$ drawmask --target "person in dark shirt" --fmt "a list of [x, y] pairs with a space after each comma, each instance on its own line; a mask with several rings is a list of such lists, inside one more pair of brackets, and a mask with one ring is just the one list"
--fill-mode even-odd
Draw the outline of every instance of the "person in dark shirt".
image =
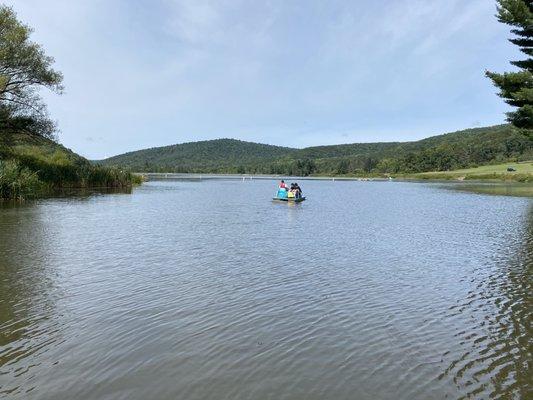
[[298, 184], [299, 183], [294, 183], [294, 189], [296, 198], [301, 198], [302, 196], [302, 191]]

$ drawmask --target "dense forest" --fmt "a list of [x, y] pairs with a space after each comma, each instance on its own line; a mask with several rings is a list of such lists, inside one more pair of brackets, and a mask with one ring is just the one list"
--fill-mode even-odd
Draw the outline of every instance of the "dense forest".
[[138, 172], [240, 173], [298, 175], [303, 176], [316, 174], [349, 175], [380, 173], [411, 173], [431, 171], [444, 171], [512, 160], [533, 160], [533, 142], [509, 124], [490, 127], [470, 129], [427, 138], [419, 141], [407, 142], [359, 143], [350, 144], [312, 147], [298, 149], [259, 144], [230, 139], [221, 139], [187, 143], [130, 152], [103, 160], [97, 163], [110, 166], [117, 166]]
[[230, 139], [218, 139], [209, 141], [193, 142], [176, 145], [152, 148], [123, 154], [98, 162], [100, 164], [125, 167], [136, 172], [153, 171], [178, 172], [215, 172], [230, 171], [234, 172], [248, 170], [253, 166], [268, 165], [274, 160], [281, 159], [297, 152], [296, 149], [253, 143]]

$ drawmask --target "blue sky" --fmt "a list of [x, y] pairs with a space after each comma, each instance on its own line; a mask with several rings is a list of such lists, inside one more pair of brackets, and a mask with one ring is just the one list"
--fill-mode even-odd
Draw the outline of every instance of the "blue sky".
[[507, 40], [510, 30], [495, 19], [495, 2], [491, 0], [410, 0], [307, 1], [102, 0], [7, 0], [15, 9], [21, 19], [35, 29], [33, 36], [56, 60], [56, 67], [64, 73], [66, 90], [62, 97], [44, 93], [52, 116], [59, 122], [61, 143], [87, 157], [97, 159], [132, 150], [184, 142], [225, 137], [296, 147], [352, 142], [412, 140], [459, 129], [503, 123], [508, 109], [483, 73], [486, 69], [501, 71], [512, 69], [507, 61], [522, 57]]

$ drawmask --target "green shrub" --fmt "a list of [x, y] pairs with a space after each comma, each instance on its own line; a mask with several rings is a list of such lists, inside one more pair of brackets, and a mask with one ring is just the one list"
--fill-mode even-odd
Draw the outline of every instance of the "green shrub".
[[0, 199], [22, 199], [28, 196], [36, 194], [43, 190], [46, 186], [43, 182], [39, 180], [38, 175], [27, 168], [22, 166], [17, 162], [13, 160], [0, 160]]
[[117, 168], [94, 165], [83, 158], [59, 149], [49, 149], [43, 146], [22, 146], [7, 148], [0, 147], [0, 198], [23, 198], [37, 195], [45, 190], [50, 191], [54, 189], [69, 188], [123, 188], [142, 183], [142, 177], [133, 175], [129, 172]]
[[145, 181], [145, 177], [141, 175], [136, 174], [132, 174], [131, 180], [132, 178], [132, 184], [135, 185], [140, 185]]

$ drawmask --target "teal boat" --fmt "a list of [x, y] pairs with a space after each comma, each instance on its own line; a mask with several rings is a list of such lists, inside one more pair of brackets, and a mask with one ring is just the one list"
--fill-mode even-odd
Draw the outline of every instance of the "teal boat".
[[285, 197], [286, 198], [278, 197], [274, 197], [273, 199], [274, 201], [278, 201], [292, 203], [299, 203], [305, 201], [306, 199], [305, 197], [293, 198], [295, 197], [291, 198]]
[[273, 199], [275, 201], [279, 201], [293, 203], [299, 203], [305, 201], [306, 197], [289, 197], [288, 194], [287, 190], [281, 189], [280, 188]]
[[278, 190], [275, 197], [273, 197], [273, 201], [278, 201], [292, 203], [298, 203], [302, 202], [306, 200], [306, 198], [302, 196], [300, 197], [289, 197], [289, 193], [287, 189], [282, 188], [278, 188]]

